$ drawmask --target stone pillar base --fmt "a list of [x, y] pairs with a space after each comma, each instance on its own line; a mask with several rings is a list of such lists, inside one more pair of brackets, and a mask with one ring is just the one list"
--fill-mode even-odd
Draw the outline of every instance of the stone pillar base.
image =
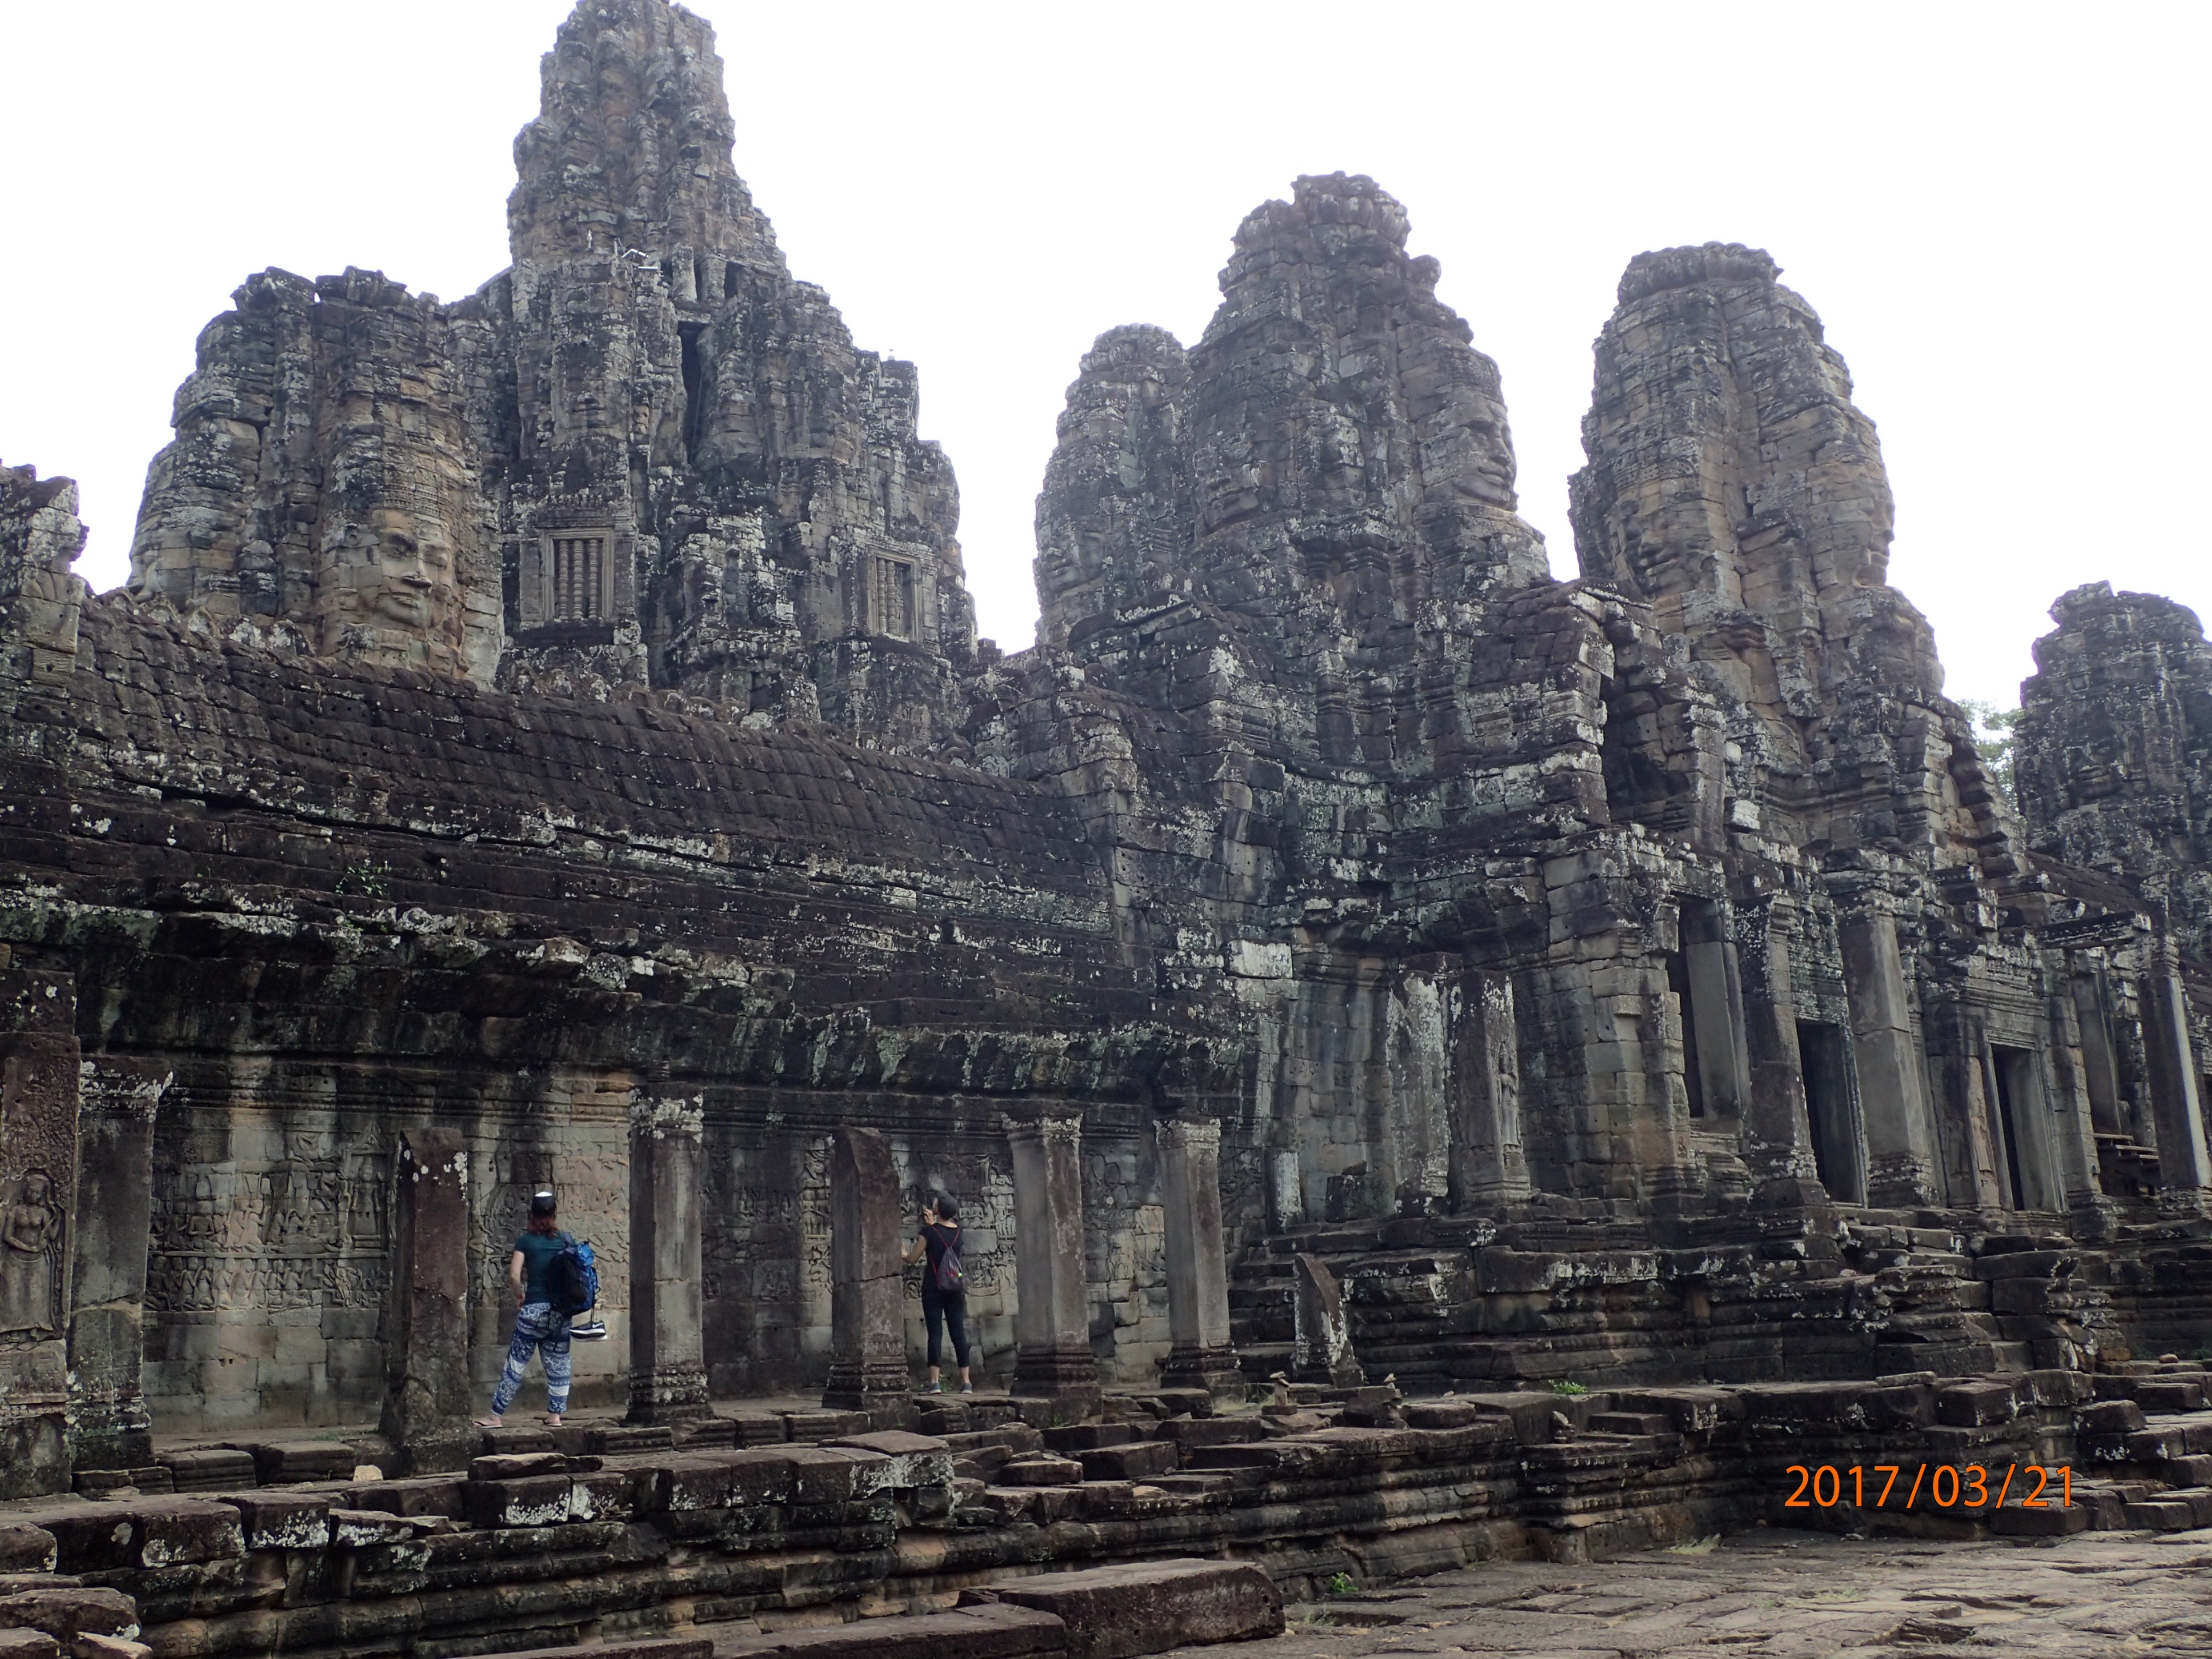
[[635, 1425], [664, 1425], [703, 1418], [713, 1414], [703, 1367], [681, 1366], [656, 1370], [631, 1377], [626, 1422]]
[[1206, 1348], [1181, 1345], [1172, 1348], [1162, 1367], [1160, 1383], [1163, 1388], [1201, 1389], [1216, 1397], [1242, 1401], [1246, 1396], [1248, 1386], [1233, 1346], [1224, 1346]]
[[1930, 1207], [1936, 1204], [1935, 1171], [1928, 1163], [1915, 1157], [1891, 1155], [1875, 1158], [1869, 1171], [1868, 1207], [1877, 1208], [1911, 1209]]
[[483, 1431], [466, 1420], [459, 1425], [441, 1423], [422, 1428], [403, 1440], [386, 1439], [391, 1449], [387, 1473], [397, 1479], [466, 1471], [472, 1460], [484, 1450]]
[[869, 1365], [866, 1368], [840, 1364], [832, 1366], [821, 1401], [824, 1409], [875, 1413], [889, 1408], [910, 1405], [913, 1385], [904, 1366]]
[[1103, 1390], [1097, 1380], [1097, 1363], [1087, 1346], [1067, 1339], [1054, 1344], [1020, 1345], [1009, 1391], [1025, 1421], [1035, 1416], [1042, 1424], [1077, 1422], [1097, 1415], [1102, 1407]]
[[1751, 1194], [1750, 1203], [1758, 1209], [1772, 1211], [1807, 1210], [1825, 1212], [1833, 1208], [1831, 1196], [1817, 1179], [1793, 1174], [1773, 1177], [1759, 1182]]

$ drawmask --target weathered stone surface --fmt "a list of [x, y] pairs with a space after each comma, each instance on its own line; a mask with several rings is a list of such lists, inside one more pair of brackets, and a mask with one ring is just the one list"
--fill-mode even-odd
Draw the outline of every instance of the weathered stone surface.
[[1295, 1258], [1296, 1285], [1295, 1323], [1297, 1360], [1294, 1376], [1301, 1381], [1355, 1388], [1366, 1380], [1355, 1355], [1340, 1286], [1320, 1257], [1303, 1252]]
[[66, 1491], [69, 1486], [67, 1343], [77, 1210], [81, 1048], [74, 1031], [74, 984], [64, 975], [0, 968], [0, 1498]]
[[950, 1651], [970, 1659], [1018, 1659], [1019, 1656], [1063, 1651], [1066, 1626], [1054, 1614], [1010, 1603], [991, 1603], [929, 1614], [869, 1618], [829, 1628], [781, 1631], [716, 1643], [715, 1659], [767, 1659], [788, 1654], [793, 1659], [936, 1659]]
[[1251, 1565], [1184, 1559], [1039, 1576], [999, 1586], [1000, 1601], [1053, 1613], [1066, 1626], [1066, 1651], [1092, 1659], [1115, 1659], [1183, 1645], [1198, 1645], [1279, 1634], [1284, 1627], [1281, 1597], [1267, 1575]]
[[899, 1231], [905, 1210], [885, 1139], [874, 1130], [842, 1128], [833, 1136], [830, 1170], [833, 1366], [822, 1400], [825, 1407], [872, 1412], [894, 1408], [906, 1395], [908, 1375], [900, 1308], [902, 1287]]
[[465, 1467], [475, 1442], [467, 1369], [469, 1155], [461, 1134], [452, 1129], [418, 1127], [405, 1135], [395, 1160], [393, 1276], [384, 1313], [384, 1343], [388, 1368], [380, 1431], [394, 1449], [396, 1475], [421, 1474]]
[[705, 1417], [710, 1413], [702, 1346], [701, 1176], [702, 1114], [699, 1099], [678, 1097], [641, 1100], [633, 1109], [630, 1129], [631, 1332], [629, 1422], [658, 1424]]
[[1016, 1321], [1016, 1364], [1009, 1390], [1015, 1395], [1038, 1401], [1044, 1413], [1073, 1420], [1097, 1413], [1100, 1398], [1097, 1367], [1090, 1347], [1088, 1299], [1083, 1273], [1084, 1223], [1079, 1117], [1069, 1115], [1041, 1115], [1007, 1121], [1016, 1205], [1016, 1266], [1019, 1301]]

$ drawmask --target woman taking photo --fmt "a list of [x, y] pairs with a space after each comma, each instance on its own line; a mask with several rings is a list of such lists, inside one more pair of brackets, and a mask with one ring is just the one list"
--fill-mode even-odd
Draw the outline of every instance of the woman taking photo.
[[960, 1376], [960, 1393], [973, 1394], [965, 1324], [965, 1279], [961, 1260], [957, 1204], [948, 1196], [939, 1193], [926, 1202], [921, 1211], [919, 1237], [902, 1253], [904, 1264], [927, 1257], [922, 1283], [922, 1304], [927, 1334], [927, 1382], [923, 1393], [943, 1393], [940, 1379], [942, 1338], [948, 1325]]

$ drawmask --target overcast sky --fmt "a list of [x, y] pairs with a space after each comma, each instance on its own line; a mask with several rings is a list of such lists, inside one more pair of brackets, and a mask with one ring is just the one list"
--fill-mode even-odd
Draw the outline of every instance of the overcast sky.
[[[1953, 695], [2011, 703], [2052, 597], [2097, 578], [2212, 607], [2203, 458], [2212, 438], [2212, 331], [2205, 327], [2208, 14], [2203, 5], [1520, 3], [932, 5], [696, 0], [717, 27], [738, 132], [735, 157], [798, 275], [825, 286], [860, 343], [921, 366], [923, 432], [947, 446], [963, 489], [962, 538], [984, 631], [1013, 649], [1032, 635], [1032, 506], [1065, 389], [1093, 337], [1124, 321], [1200, 333], [1237, 221], [1302, 172], [1368, 172], [1408, 206], [1413, 249], [1442, 259], [1441, 292], [1503, 368], [1526, 514], [1547, 537], [1556, 574], [1577, 571], [1565, 495], [1590, 384], [1589, 349], [1626, 259], [1644, 248], [1720, 239], [1765, 246], [1820, 313], [1880, 430], [1899, 507], [1892, 577], [1934, 620]], [[513, 134], [536, 110], [538, 64], [570, 0], [107, 0], [97, 9], [0, 0], [0, 148], [10, 188], [0, 281], [0, 459], [78, 477], [92, 537], [82, 568], [98, 588], [122, 581], [139, 491], [199, 330], [246, 274], [273, 264], [312, 276], [359, 264], [452, 300], [502, 268]]]

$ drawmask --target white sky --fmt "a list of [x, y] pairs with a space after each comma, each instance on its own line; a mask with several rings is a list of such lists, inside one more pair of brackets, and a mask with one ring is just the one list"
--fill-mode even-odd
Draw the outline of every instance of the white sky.
[[[1064, 390], [1094, 335], [1119, 322], [1157, 322], [1192, 343], [1210, 315], [1235, 224], [1301, 172], [1369, 172], [1409, 207], [1414, 250], [1442, 259], [1442, 292], [1503, 367], [1527, 516], [1547, 534], [1556, 573], [1576, 571], [1565, 499], [1590, 384], [1589, 349], [1625, 261], [1640, 249], [1720, 238], [1767, 247], [1822, 316], [1880, 429], [1900, 510], [1892, 577], [1934, 620], [1953, 695], [2010, 702], [2056, 594], [2100, 577], [2212, 610], [2203, 459], [2212, 435], [2212, 331], [2205, 328], [2208, 7], [2203, 5], [1547, 3], [877, 3], [694, 0], [717, 27], [738, 131], [735, 162], [775, 224], [794, 273], [826, 287], [861, 344], [920, 364], [924, 433], [946, 444], [963, 490], [963, 540], [984, 631], [1014, 649], [1032, 634], [1031, 513]], [[0, 0], [0, 145], [11, 188], [0, 276], [0, 459], [78, 477], [92, 538], [81, 569], [101, 589], [123, 580], [137, 495], [199, 330], [246, 274], [275, 264], [312, 276], [358, 264], [451, 300], [502, 268], [513, 134], [536, 110], [538, 64], [570, 0], [109, 0], [96, 8]]]

